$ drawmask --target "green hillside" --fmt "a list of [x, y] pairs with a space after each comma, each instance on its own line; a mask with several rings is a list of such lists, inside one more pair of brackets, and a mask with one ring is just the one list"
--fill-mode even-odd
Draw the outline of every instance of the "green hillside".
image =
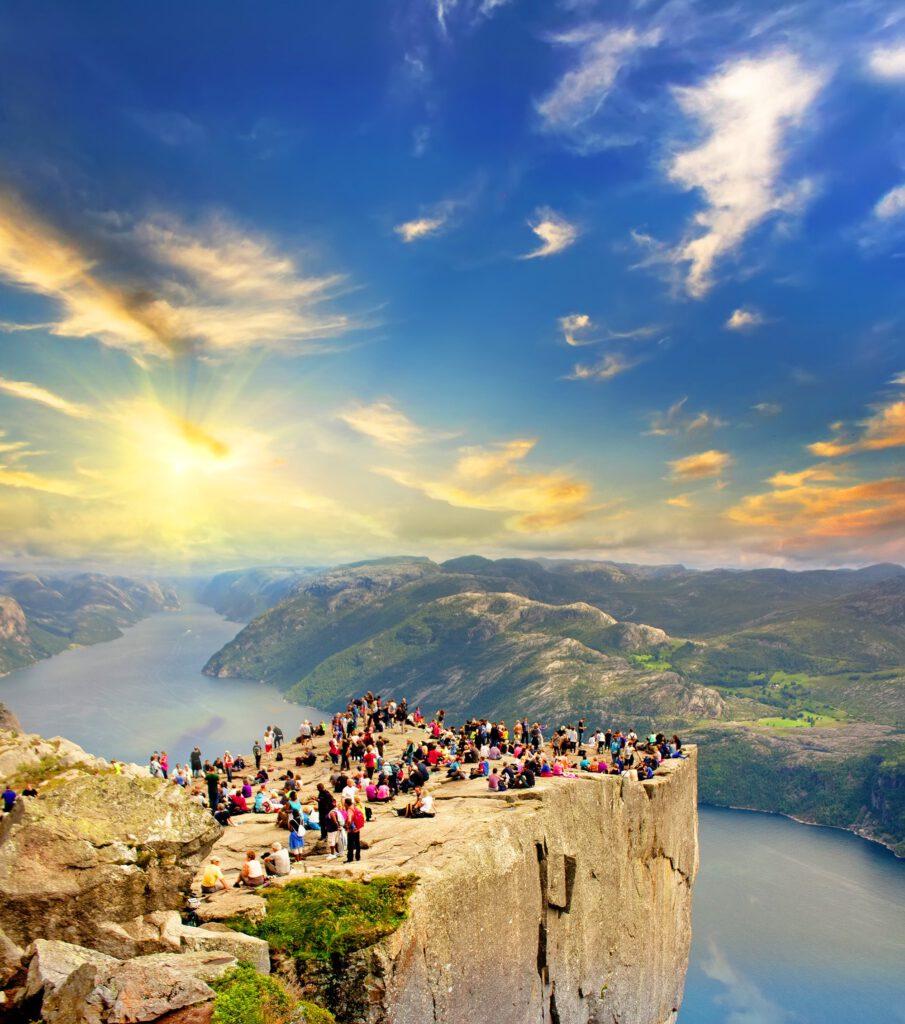
[[[643, 567], [605, 563], [468, 557], [437, 565], [426, 559], [399, 559], [337, 567], [294, 583], [293, 592], [248, 625], [204, 667], [208, 675], [268, 680], [284, 688], [291, 699], [326, 708], [335, 708], [366, 689], [406, 694], [429, 713], [441, 705], [454, 714], [527, 715], [551, 726], [580, 716], [592, 722], [696, 731], [712, 753], [701, 758], [702, 797], [717, 803], [758, 807], [861, 830], [895, 846], [905, 840], [901, 809], [901, 747], [905, 732], [905, 569], [880, 565], [857, 571], [692, 571], [680, 566]], [[240, 591], [247, 584], [240, 574], [230, 584]]]

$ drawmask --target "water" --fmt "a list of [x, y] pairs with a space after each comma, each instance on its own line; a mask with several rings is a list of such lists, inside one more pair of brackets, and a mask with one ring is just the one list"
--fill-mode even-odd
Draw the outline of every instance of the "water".
[[152, 750], [168, 750], [171, 764], [184, 761], [196, 742], [206, 757], [226, 750], [247, 752], [268, 724], [281, 726], [287, 737], [295, 735], [302, 719], [321, 720], [321, 712], [286, 702], [275, 688], [250, 681], [209, 679], [200, 673], [209, 656], [232, 638], [240, 627], [204, 606], [188, 603], [181, 612], [156, 614], [127, 629], [123, 636], [113, 641], [67, 652], [0, 678], [0, 699], [14, 711], [25, 729], [48, 736], [63, 735], [97, 755], [144, 763]]
[[[695, 892], [693, 953], [679, 1024], [905, 1024], [905, 863], [876, 845], [836, 830], [812, 828], [776, 816], [703, 808], [700, 821], [702, 865]], [[279, 724], [289, 736], [303, 718], [320, 719], [320, 712], [285, 703], [272, 687], [236, 680], [209, 680], [199, 673], [206, 659], [233, 636], [238, 628], [204, 606], [188, 605], [182, 612], [152, 616], [110, 643], [67, 653], [0, 679], [0, 697], [18, 714], [25, 728], [47, 735], [63, 734], [95, 753], [143, 762], [152, 749], [168, 749], [172, 761], [183, 760], [196, 741], [205, 753], [247, 750], [266, 724]]]
[[700, 817], [701, 870], [695, 887], [692, 959], [679, 1024], [893, 1024], [905, 1021], [905, 863], [880, 846], [838, 830], [810, 827], [773, 815], [703, 808]]

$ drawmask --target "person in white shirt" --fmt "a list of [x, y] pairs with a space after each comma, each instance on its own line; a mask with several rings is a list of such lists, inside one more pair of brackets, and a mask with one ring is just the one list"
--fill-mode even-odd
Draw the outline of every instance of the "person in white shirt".
[[263, 857], [264, 866], [268, 875], [283, 876], [289, 875], [291, 867], [289, 851], [283, 847], [281, 843], [275, 841], [271, 847], [271, 851]]
[[234, 884], [237, 888], [243, 886], [254, 888], [266, 884], [267, 880], [264, 867], [262, 863], [257, 857], [255, 851], [249, 850], [246, 855], [246, 860], [242, 866], [239, 880]]

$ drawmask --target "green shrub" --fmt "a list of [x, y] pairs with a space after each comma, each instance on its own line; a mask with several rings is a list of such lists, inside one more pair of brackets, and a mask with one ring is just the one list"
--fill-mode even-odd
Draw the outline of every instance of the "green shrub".
[[294, 1014], [292, 1024], [336, 1024], [336, 1020], [333, 1014], [329, 1011], [312, 1002], [306, 1001], [302, 1001], [298, 1006]]
[[[239, 965], [212, 984], [216, 992], [211, 1024], [289, 1024], [297, 1005], [279, 980], [273, 977], [259, 974], [251, 966]], [[315, 1017], [310, 1019], [316, 1024], [320, 1024]], [[321, 1019], [329, 1021], [330, 1017]]]
[[398, 928], [407, 916], [408, 898], [416, 880], [413, 875], [375, 878], [367, 882], [321, 877], [300, 880], [266, 892], [267, 914], [260, 923], [239, 919], [232, 922], [232, 927], [266, 940], [272, 949], [298, 959], [327, 961], [336, 956], [344, 956], [375, 943]]

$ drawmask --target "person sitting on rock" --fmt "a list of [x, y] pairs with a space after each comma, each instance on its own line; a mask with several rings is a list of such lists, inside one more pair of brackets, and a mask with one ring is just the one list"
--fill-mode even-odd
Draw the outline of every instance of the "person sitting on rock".
[[277, 841], [272, 844], [269, 851], [262, 859], [267, 874], [271, 876], [286, 876], [290, 874], [291, 868], [291, 864], [289, 851], [284, 848], [281, 843]]
[[9, 813], [12, 811], [17, 799], [17, 795], [16, 793], [9, 784], [7, 784], [0, 798], [3, 802], [3, 809], [5, 813]]
[[30, 782], [26, 782], [25, 786], [22, 791], [21, 796], [31, 798], [37, 797], [38, 793], [37, 789], [34, 784]]
[[435, 817], [433, 796], [429, 794], [426, 790], [419, 786], [415, 790], [415, 799], [404, 808], [398, 809], [397, 813], [401, 816], [412, 818], [431, 818]]
[[201, 892], [205, 895], [210, 895], [216, 892], [219, 887], [226, 891], [228, 887], [224, 879], [219, 856], [213, 856], [205, 867], [202, 877], [201, 884]]
[[267, 877], [262, 863], [257, 857], [255, 851], [250, 850], [246, 854], [246, 860], [242, 866], [239, 878], [234, 885], [235, 888], [244, 887], [255, 888], [267, 884]]
[[232, 825], [230, 812], [226, 802], [220, 801], [212, 815], [221, 826], [226, 827]]

